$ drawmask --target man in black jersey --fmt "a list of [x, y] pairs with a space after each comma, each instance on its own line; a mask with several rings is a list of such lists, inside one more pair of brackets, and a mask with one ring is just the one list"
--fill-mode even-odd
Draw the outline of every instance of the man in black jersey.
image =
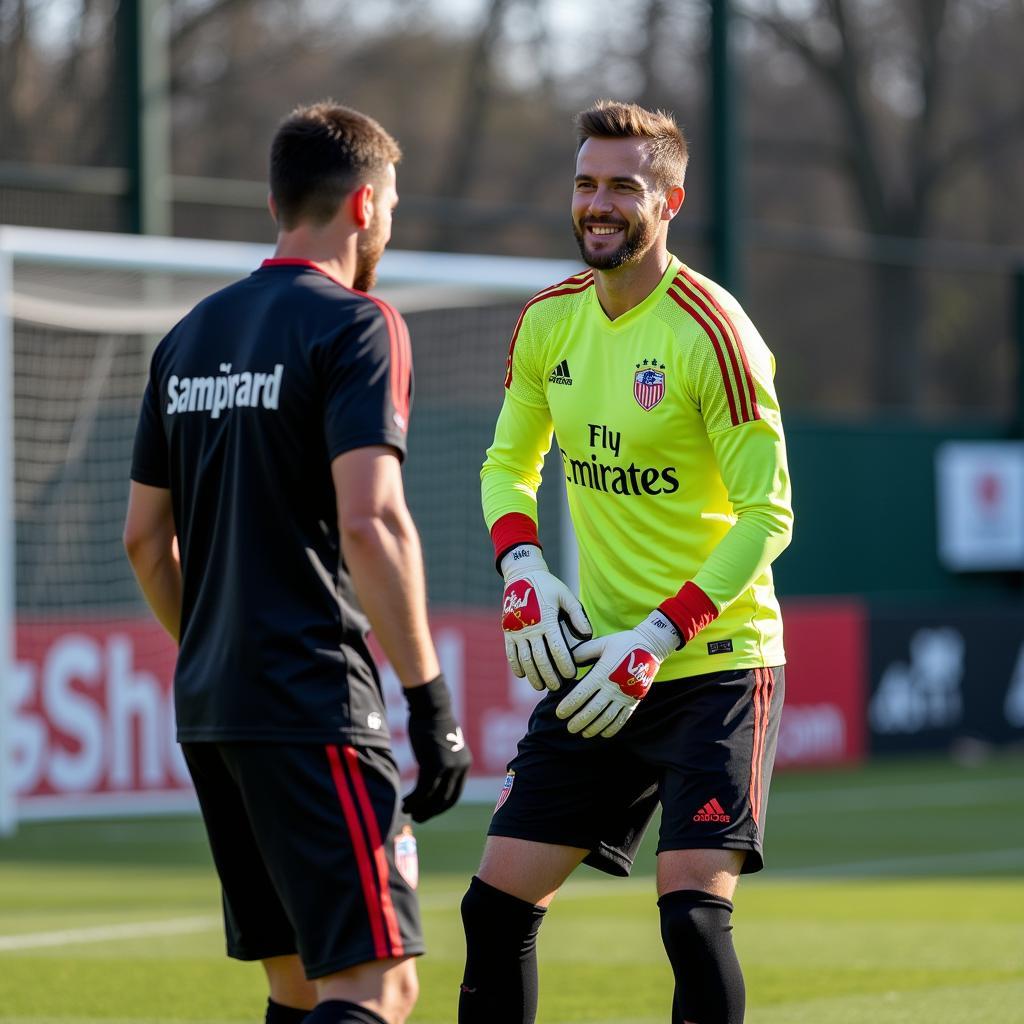
[[[419, 990], [413, 958], [424, 952], [417, 905], [415, 840], [408, 817], [421, 822], [449, 808], [460, 794], [471, 757], [455, 720], [428, 627], [420, 541], [404, 500], [401, 470], [412, 389], [408, 329], [395, 309], [366, 293], [390, 234], [399, 147], [377, 122], [345, 107], [324, 103], [294, 111], [279, 127], [271, 149], [270, 208], [279, 229], [276, 254], [247, 278], [205, 299], [165, 337], [153, 357], [134, 448], [124, 545], [153, 613], [181, 646], [174, 679], [178, 734], [197, 792], [222, 887], [229, 956], [263, 962], [270, 985], [266, 1024], [403, 1024]], [[406, 690], [410, 740], [420, 768], [416, 788], [402, 801], [387, 729], [380, 679], [364, 637], [371, 626]]]

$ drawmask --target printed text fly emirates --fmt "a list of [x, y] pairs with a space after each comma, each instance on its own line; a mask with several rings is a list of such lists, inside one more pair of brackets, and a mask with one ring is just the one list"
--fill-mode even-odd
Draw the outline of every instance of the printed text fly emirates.
[[623, 495], [646, 495], [673, 494], [680, 488], [675, 466], [660, 469], [653, 467], [639, 467], [632, 461], [627, 468], [600, 462], [596, 453], [591, 453], [589, 459], [575, 459], [560, 447], [567, 482], [607, 493]]

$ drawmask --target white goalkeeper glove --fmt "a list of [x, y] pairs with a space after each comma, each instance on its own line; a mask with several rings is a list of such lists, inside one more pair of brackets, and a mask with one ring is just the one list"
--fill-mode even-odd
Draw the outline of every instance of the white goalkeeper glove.
[[520, 544], [508, 552], [500, 562], [505, 582], [502, 616], [506, 655], [513, 673], [518, 677], [525, 677], [536, 690], [558, 690], [562, 683], [575, 679], [576, 666], [561, 627], [560, 614], [567, 615], [569, 628], [581, 638], [591, 638], [593, 630], [581, 604], [570, 589], [550, 572], [539, 548], [531, 544]]
[[650, 688], [662, 662], [675, 650], [682, 646], [682, 639], [676, 629], [662, 612], [655, 610], [642, 622], [632, 629], [592, 639], [575, 647], [573, 652], [578, 665], [597, 660], [590, 671], [556, 707], [558, 718], [569, 719], [567, 727], [570, 733], [581, 733], [586, 738], [597, 736], [611, 737], [619, 732]]

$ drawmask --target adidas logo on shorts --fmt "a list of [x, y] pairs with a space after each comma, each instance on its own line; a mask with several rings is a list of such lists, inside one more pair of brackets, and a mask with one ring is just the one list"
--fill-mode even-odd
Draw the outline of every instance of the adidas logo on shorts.
[[725, 811], [717, 799], [713, 798], [702, 807], [693, 817], [693, 821], [698, 822], [714, 822], [729, 823], [732, 818]]

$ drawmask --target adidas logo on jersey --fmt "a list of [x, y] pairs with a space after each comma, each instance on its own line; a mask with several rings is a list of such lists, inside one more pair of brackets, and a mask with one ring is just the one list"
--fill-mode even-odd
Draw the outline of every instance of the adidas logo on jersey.
[[731, 819], [730, 815], [726, 812], [717, 799], [713, 798], [704, 805], [693, 817], [694, 822], [716, 822], [729, 823]]
[[271, 373], [251, 372], [231, 373], [232, 364], [219, 364], [219, 376], [195, 377], [180, 377], [172, 374], [167, 383], [167, 416], [189, 412], [208, 412], [213, 419], [218, 419], [223, 411], [241, 407], [262, 407], [269, 410], [278, 410], [284, 366], [278, 362]]
[[573, 382], [569, 369], [567, 359], [563, 359], [553, 370], [548, 379], [549, 382], [567, 386], [571, 386]]

